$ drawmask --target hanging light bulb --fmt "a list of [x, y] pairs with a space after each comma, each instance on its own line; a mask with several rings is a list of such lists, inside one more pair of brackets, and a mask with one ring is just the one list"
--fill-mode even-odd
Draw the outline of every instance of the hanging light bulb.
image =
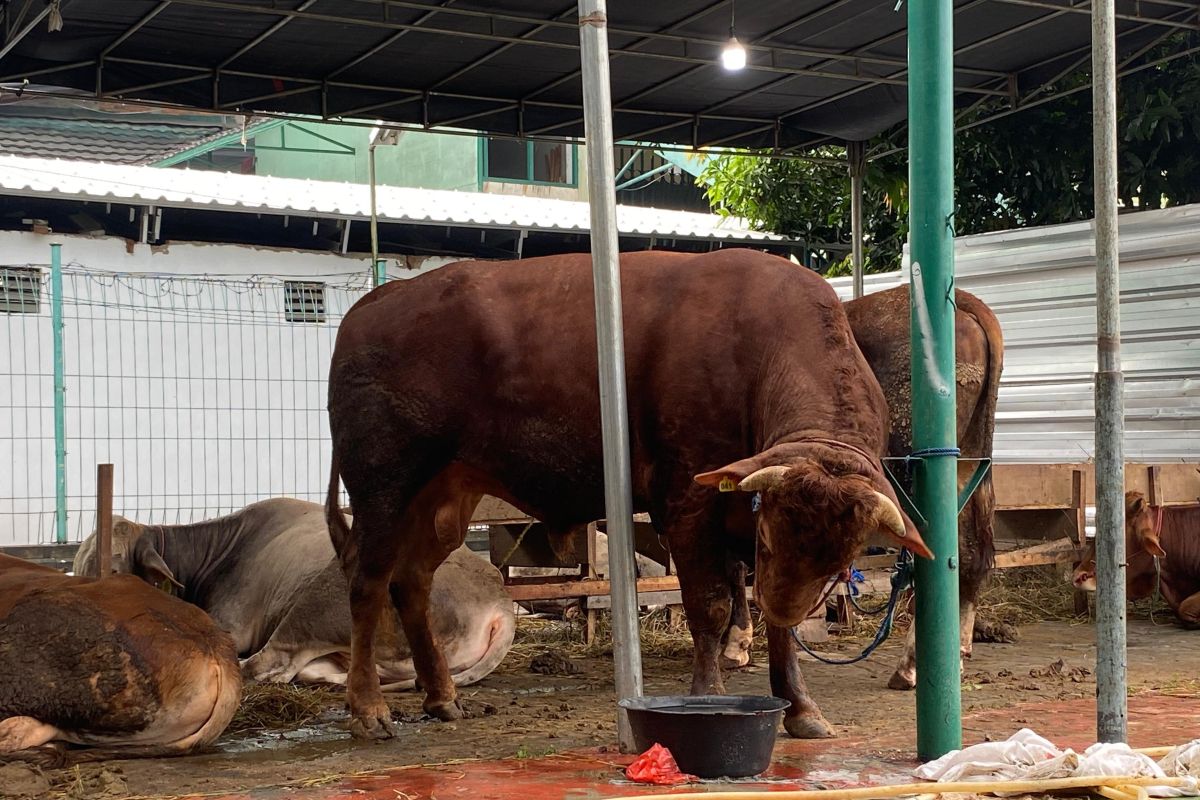
[[745, 49], [735, 36], [731, 36], [730, 40], [723, 49], [721, 55], [722, 64], [726, 70], [735, 71], [743, 69], [746, 65], [747, 57]]
[[734, 33], [735, 9], [735, 1], [731, 0], [730, 4], [731, 10], [730, 33], [730, 40], [721, 51], [721, 60], [725, 70], [736, 71], [743, 69], [747, 62], [747, 55], [744, 46], [739, 42]]

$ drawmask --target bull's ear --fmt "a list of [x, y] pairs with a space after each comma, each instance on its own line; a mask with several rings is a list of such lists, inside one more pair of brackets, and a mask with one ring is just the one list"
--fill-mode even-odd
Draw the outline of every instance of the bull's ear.
[[743, 481], [763, 469], [764, 465], [761, 458], [757, 456], [732, 463], [720, 469], [699, 474], [694, 477], [694, 481], [703, 486], [718, 489], [723, 492], [730, 492], [738, 490]]
[[183, 585], [175, 578], [171, 569], [167, 566], [160, 553], [148, 544], [145, 539], [139, 539], [132, 550], [131, 566], [134, 573], [153, 585], [160, 586], [167, 584], [172, 585], [179, 589], [184, 589]]
[[1128, 512], [1135, 515], [1143, 513], [1146, 509], [1147, 505], [1145, 497], [1139, 494], [1134, 496], [1128, 506]]
[[1143, 536], [1141, 544], [1144, 551], [1153, 556], [1162, 558], [1167, 555], [1160, 542], [1157, 533], [1151, 533]]

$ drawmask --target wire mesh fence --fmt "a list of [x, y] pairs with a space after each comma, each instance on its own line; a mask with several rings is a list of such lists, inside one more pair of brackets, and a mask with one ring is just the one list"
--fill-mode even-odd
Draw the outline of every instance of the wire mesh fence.
[[[325, 400], [328, 365], [339, 321], [352, 304], [369, 289], [366, 275], [341, 276], [325, 281], [260, 276], [228, 278], [117, 273], [74, 263], [63, 266], [63, 293], [68, 541], [80, 541], [94, 528], [96, 463], [116, 464], [114, 512], [142, 522], [185, 522], [222, 515], [262, 498], [284, 495], [322, 501], [328, 478], [329, 447]], [[48, 267], [41, 265], [0, 266], [0, 320], [9, 344], [0, 350], [0, 462], [9, 464], [8, 477], [0, 477], [0, 546], [54, 543], [55, 489], [53, 403], [54, 354]]]

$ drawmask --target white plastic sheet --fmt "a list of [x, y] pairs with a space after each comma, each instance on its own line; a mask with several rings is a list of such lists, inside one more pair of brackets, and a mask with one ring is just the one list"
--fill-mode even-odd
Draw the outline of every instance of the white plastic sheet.
[[[914, 775], [921, 780], [942, 782], [967, 781], [1039, 780], [1056, 778], [1106, 776], [1117, 777], [1183, 777], [1200, 778], [1200, 739], [1174, 749], [1159, 762], [1132, 750], [1125, 744], [1094, 744], [1080, 755], [1069, 749], [1060, 750], [1051, 742], [1026, 727], [1004, 742], [987, 742], [951, 752], [914, 770]], [[1197, 795], [1197, 784], [1195, 780], [1190, 788], [1147, 787], [1149, 795], [1157, 797], [1175, 797]]]

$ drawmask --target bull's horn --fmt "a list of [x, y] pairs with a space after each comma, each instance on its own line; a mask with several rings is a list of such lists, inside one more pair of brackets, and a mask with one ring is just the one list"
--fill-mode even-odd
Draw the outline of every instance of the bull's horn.
[[921, 537], [915, 530], [909, 534], [905, 521], [898, 507], [889, 497], [880, 492], [874, 491], [877, 501], [874, 522], [877, 530], [891, 536], [901, 544], [915, 554], [927, 558], [932, 558], [933, 554]]
[[898, 539], [905, 539], [907, 535], [907, 529], [900, 511], [890, 498], [878, 491], [874, 492], [877, 503], [874, 521], [878, 529]]
[[738, 484], [738, 490], [745, 492], [752, 492], [768, 490], [778, 485], [789, 470], [787, 466], [776, 465], [762, 468], [749, 475]]

